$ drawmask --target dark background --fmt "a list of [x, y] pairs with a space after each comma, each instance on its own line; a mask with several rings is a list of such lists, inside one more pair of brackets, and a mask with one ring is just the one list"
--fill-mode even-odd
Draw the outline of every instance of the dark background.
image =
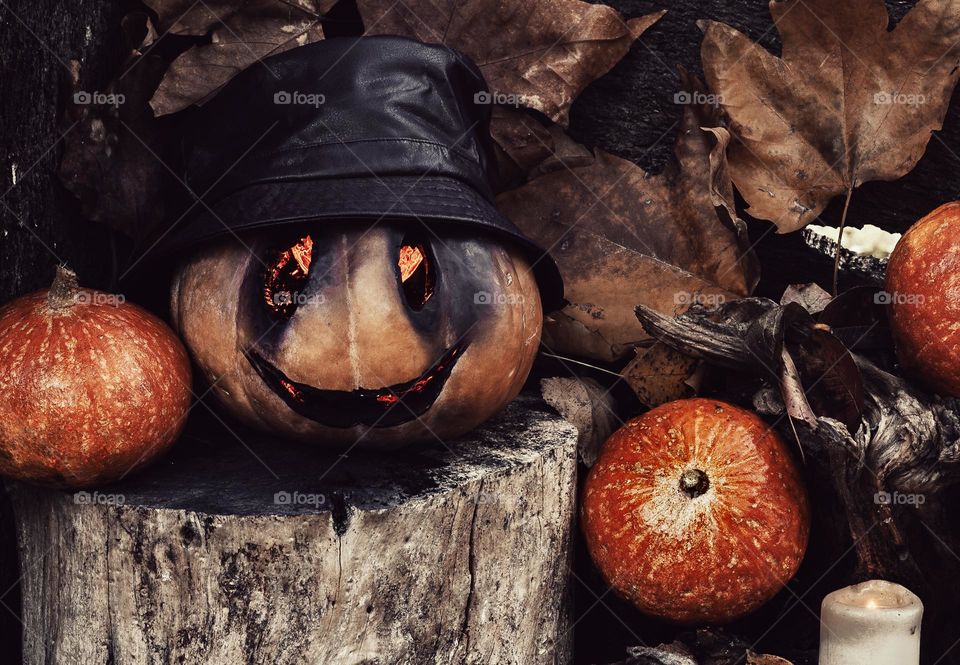
[[[57, 169], [62, 151], [63, 114], [70, 94], [68, 61], [82, 61], [80, 88], [101, 91], [117, 72], [124, 55], [119, 22], [128, 11], [143, 8], [130, 1], [80, 0], [64, 3], [53, 0], [4, 0], [0, 5], [0, 218], [0, 302], [50, 284], [56, 263], [67, 262], [88, 286], [117, 291], [116, 276], [129, 248], [125, 240], [105, 227], [83, 220], [76, 200], [59, 184]], [[667, 8], [667, 15], [646, 32], [614, 70], [588, 88], [572, 107], [570, 132], [575, 139], [630, 159], [654, 173], [661, 170], [670, 155], [682, 106], [673, 103], [678, 64], [700, 75], [698, 19], [709, 18], [729, 23], [777, 53], [780, 44], [763, 0], [675, 0], [670, 3], [641, 0], [609, 1], [628, 18]], [[899, 232], [942, 202], [960, 198], [960, 178], [957, 174], [960, 149], [960, 104], [955, 96], [942, 131], [932, 138], [926, 154], [911, 174], [893, 183], [868, 183], [854, 193], [848, 223], [854, 227], [869, 223]], [[577, 557], [577, 615], [576, 638], [583, 662], [608, 662], [622, 657], [624, 646], [671, 636], [674, 632], [639, 617], [632, 609], [608, 593], [592, 571], [581, 547]], [[760, 293], [777, 297], [787, 283], [816, 281], [829, 288], [830, 259], [810, 251], [799, 235], [777, 236], [766, 222], [749, 221], [763, 269]], [[816, 643], [816, 622], [786, 594], [782, 595], [738, 630], [754, 639], [783, 614], [784, 618], [761, 641], [757, 648], [803, 659], [795, 653]], [[0, 623], [0, 661], [19, 662], [19, 575], [12, 517], [4, 495], [0, 499]], [[357, 30], [356, 13], [347, 0], [341, 0], [326, 31], [348, 33]], [[907, 0], [886, 1], [895, 22], [915, 3]], [[822, 223], [837, 223], [842, 202], [836, 199], [825, 212]], [[815, 592], [805, 602], [816, 611], [823, 593]]]

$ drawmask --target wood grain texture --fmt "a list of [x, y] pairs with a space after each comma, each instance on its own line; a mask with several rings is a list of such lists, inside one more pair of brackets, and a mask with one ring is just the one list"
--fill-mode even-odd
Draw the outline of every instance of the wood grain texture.
[[233, 665], [240, 663], [567, 663], [573, 655], [568, 586], [576, 471], [576, 431], [532, 397], [521, 397], [496, 419], [461, 440], [389, 458], [359, 454], [340, 458], [306, 454], [303, 446], [247, 436], [245, 446], [196, 443], [189, 434], [166, 461], [137, 477], [93, 494], [70, 494], [18, 485], [13, 490], [24, 572], [24, 663], [197, 663]]

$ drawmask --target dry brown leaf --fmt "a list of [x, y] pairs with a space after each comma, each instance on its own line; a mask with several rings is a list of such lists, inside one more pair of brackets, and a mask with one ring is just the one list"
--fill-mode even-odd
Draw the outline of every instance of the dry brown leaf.
[[124, 45], [130, 52], [131, 57], [142, 55], [158, 38], [156, 28], [149, 16], [143, 12], [133, 12], [121, 18], [121, 34]]
[[323, 14], [334, 4], [336, 0], [253, 0], [241, 3], [231, 2], [189, 4], [180, 1], [148, 0], [148, 4], [160, 15], [161, 27], [178, 34], [199, 35], [211, 31], [211, 43], [192, 47], [173, 61], [149, 104], [157, 115], [172, 113], [204, 101], [242, 70], [250, 66], [269, 66], [260, 61], [267, 56], [322, 39], [323, 35], [320, 23]]
[[746, 665], [792, 665], [791, 662], [783, 658], [773, 655], [765, 654], [761, 654], [748, 650], [747, 653]]
[[784, 346], [781, 350], [781, 365], [780, 372], [781, 392], [787, 412], [792, 418], [805, 421], [812, 427], [817, 427], [817, 417], [810, 404], [798, 370], [788, 349]]
[[647, 348], [637, 348], [635, 358], [620, 372], [626, 382], [632, 389], [641, 403], [648, 407], [652, 408], [671, 401], [688, 397], [694, 392], [689, 382], [699, 366], [699, 362], [663, 344], [658, 342]]
[[551, 154], [528, 173], [531, 179], [550, 172], [587, 166], [593, 163], [595, 157], [592, 151], [570, 138], [562, 128], [556, 125], [552, 125], [549, 130], [552, 141], [552, 147]]
[[72, 92], [64, 114], [64, 145], [58, 175], [65, 188], [80, 200], [82, 216], [108, 226], [134, 239], [146, 237], [168, 214], [179, 184], [167, 164], [173, 162], [175, 144], [158, 126], [148, 103], [166, 69], [166, 62], [148, 49], [156, 38], [156, 31], [145, 13], [137, 12], [125, 16], [120, 24], [125, 48], [130, 53], [119, 69], [127, 75], [119, 77], [99, 91], [81, 90], [80, 85], [81, 63], [75, 60], [70, 62]]
[[179, 35], [198, 36], [204, 35], [217, 23], [237, 10], [239, 3], [235, 0], [204, 0], [200, 2], [193, 0], [143, 0], [145, 4], [157, 14], [159, 32]]
[[554, 121], [566, 125], [570, 104], [588, 84], [608, 71], [625, 55], [633, 41], [666, 13], [662, 11], [625, 21], [612, 7], [575, 0], [465, 0], [455, 3], [436, 3], [429, 0], [358, 0], [357, 4], [368, 35], [389, 34], [409, 36], [429, 43], [442, 43], [461, 50], [478, 64], [494, 94], [492, 98], [538, 110]]
[[492, 111], [490, 130], [496, 149], [500, 181], [498, 191], [514, 188], [533, 178], [555, 170], [585, 166], [593, 162], [594, 156], [591, 151], [568, 136], [560, 126], [552, 123], [546, 126], [524, 110], [495, 105]]
[[832, 301], [832, 296], [817, 284], [813, 282], [805, 284], [792, 284], [787, 287], [780, 299], [780, 304], [783, 305], [793, 302], [800, 304], [803, 308], [812, 314], [816, 314], [822, 311]]
[[578, 449], [580, 457], [586, 466], [590, 467], [595, 463], [601, 447], [606, 440], [622, 423], [616, 411], [616, 405], [608, 390], [590, 378], [573, 378], [559, 377], [541, 379], [541, 389], [544, 400], [566, 420], [578, 429]]
[[521, 109], [494, 105], [490, 125], [490, 131], [496, 150], [499, 179], [498, 191], [515, 187], [524, 182], [529, 172], [550, 156], [555, 148], [554, 141], [550, 129]]
[[543, 348], [600, 360], [613, 360], [627, 353], [631, 347], [627, 345], [618, 344], [606, 338], [596, 326], [589, 327], [563, 310], [558, 310], [545, 315], [542, 332], [541, 343]]
[[741, 33], [721, 23], [705, 21], [702, 58], [707, 81], [729, 117], [735, 140], [729, 149], [730, 175], [756, 217], [772, 221], [781, 233], [797, 230], [813, 220], [832, 198], [871, 180], [895, 180], [910, 171], [921, 157], [932, 132], [940, 128], [960, 72], [960, 4], [955, 0], [922, 0], [889, 32], [889, 18], [883, 0], [785, 0], [770, 2], [770, 10], [783, 42], [782, 58], [775, 57]]
[[497, 198], [501, 211], [531, 237], [553, 254], [565, 279], [567, 308], [545, 320], [544, 343], [555, 351], [608, 361], [620, 358], [640, 342], [649, 339], [633, 313], [638, 302], [670, 315], [684, 311], [692, 302], [719, 303], [748, 293], [756, 282], [755, 265], [744, 244], [746, 239], [724, 223], [726, 208], [720, 214], [715, 204], [714, 172], [722, 160], [723, 145], [714, 141], [714, 135], [700, 129], [700, 118], [693, 107], [686, 108], [675, 148], [677, 159], [662, 175], [652, 176], [630, 162], [599, 151], [590, 165], [551, 172]]

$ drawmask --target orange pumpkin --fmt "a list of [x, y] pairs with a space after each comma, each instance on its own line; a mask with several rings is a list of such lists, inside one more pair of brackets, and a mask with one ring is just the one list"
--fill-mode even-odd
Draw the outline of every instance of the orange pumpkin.
[[957, 241], [960, 236], [960, 202], [952, 202], [939, 207], [914, 224], [900, 240], [890, 258], [887, 269], [886, 283], [891, 331], [895, 340], [897, 356], [904, 369], [916, 379], [937, 393], [960, 397], [960, 246]]
[[518, 394], [530, 370], [539, 345], [542, 310], [537, 284], [523, 253], [492, 238], [450, 231], [438, 236], [383, 222], [372, 229], [326, 223], [293, 231], [273, 229], [246, 238], [244, 244], [226, 241], [191, 257], [177, 273], [171, 296], [174, 322], [221, 403], [242, 422], [265, 431], [334, 448], [363, 447], [391, 450], [413, 442], [443, 440], [461, 435], [496, 413]]
[[74, 273], [61, 268], [51, 290], [32, 293], [5, 305], [0, 314], [0, 474], [55, 486], [84, 487], [116, 480], [160, 455], [175, 441], [183, 427], [191, 399], [191, 371], [188, 356], [175, 334], [155, 316], [115, 295], [78, 287]]
[[810, 518], [809, 504], [799, 471], [781, 439], [756, 415], [720, 401], [698, 398], [667, 403], [627, 423], [607, 440], [587, 479], [582, 502], [582, 525], [591, 557], [608, 582], [645, 613], [680, 623], [724, 623], [745, 615], [769, 600], [796, 573], [807, 546]]

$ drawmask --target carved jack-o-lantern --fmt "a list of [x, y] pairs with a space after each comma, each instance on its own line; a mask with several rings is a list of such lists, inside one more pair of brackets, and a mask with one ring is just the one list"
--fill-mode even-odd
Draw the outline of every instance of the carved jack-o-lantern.
[[490, 106], [481, 70], [456, 50], [396, 36], [327, 39], [272, 56], [236, 76], [195, 114], [183, 145], [185, 181], [204, 203], [192, 206], [158, 241], [158, 254], [183, 257], [173, 283], [172, 316], [193, 356], [223, 404], [240, 419], [265, 431], [331, 445], [388, 448], [460, 435], [489, 417], [519, 393], [539, 344], [543, 310], [562, 305], [562, 281], [553, 261], [496, 210], [491, 182], [495, 161], [489, 130]]
[[264, 231], [246, 244], [226, 242], [192, 258], [179, 272], [173, 284], [172, 311], [178, 328], [221, 402], [246, 423], [269, 431], [323, 443], [387, 448], [412, 441], [456, 436], [479, 424], [516, 396], [528, 374], [539, 343], [542, 318], [541, 297], [525, 257], [494, 239], [463, 234], [436, 235], [401, 224], [381, 224], [369, 230], [326, 222], [319, 226]]

